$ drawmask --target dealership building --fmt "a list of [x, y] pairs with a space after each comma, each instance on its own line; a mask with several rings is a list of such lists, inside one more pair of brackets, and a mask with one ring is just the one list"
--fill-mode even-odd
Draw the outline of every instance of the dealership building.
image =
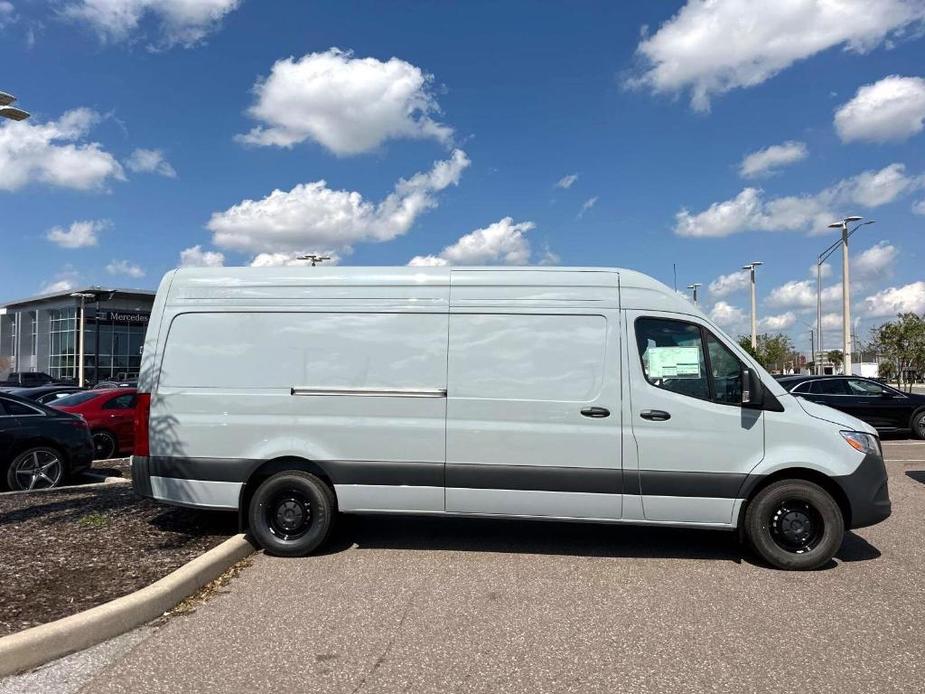
[[140, 367], [141, 351], [155, 293], [147, 290], [90, 287], [40, 295], [0, 305], [0, 378], [12, 371], [30, 371], [45, 372], [56, 378], [77, 380], [79, 372], [80, 331], [84, 334], [84, 380], [89, 384], [112, 379], [124, 380], [137, 376]]

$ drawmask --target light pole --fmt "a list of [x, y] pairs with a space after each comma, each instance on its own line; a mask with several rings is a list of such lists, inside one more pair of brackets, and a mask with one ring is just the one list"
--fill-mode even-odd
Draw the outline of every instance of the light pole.
[[0, 116], [15, 121], [21, 121], [30, 117], [30, 113], [11, 105], [16, 101], [16, 97], [11, 94], [4, 92], [0, 92]]
[[[831, 249], [827, 249], [826, 257], [832, 253], [839, 243], [842, 245], [843, 265], [843, 373], [850, 375], [852, 370], [850, 304], [850, 285], [848, 240], [853, 233], [862, 226], [874, 223], [876, 220], [869, 220], [858, 224], [849, 231], [848, 226], [849, 222], [857, 222], [864, 218], [856, 215], [846, 217], [840, 221], [829, 224], [828, 228], [839, 228], [842, 232], [841, 239]], [[821, 289], [817, 289], [817, 309], [821, 331]], [[817, 264], [817, 282], [821, 283], [821, 266]]]
[[84, 387], [85, 383], [84, 355], [85, 347], [84, 337], [85, 319], [85, 300], [97, 298], [95, 294], [90, 292], [76, 292], [69, 295], [80, 299], [80, 306], [78, 328], [78, 387]]
[[687, 286], [688, 289], [692, 290], [692, 300], [695, 305], [698, 303], [698, 289], [703, 283], [693, 283]]
[[747, 265], [743, 266], [743, 270], [750, 270], [751, 298], [751, 343], [752, 349], [757, 349], [757, 327], [756, 304], [756, 268], [764, 263], [758, 261], [754, 261]]

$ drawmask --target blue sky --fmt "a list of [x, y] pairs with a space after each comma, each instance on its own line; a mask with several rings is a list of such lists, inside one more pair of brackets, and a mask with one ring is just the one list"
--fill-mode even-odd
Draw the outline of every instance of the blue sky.
[[[51, 288], [95, 284], [154, 288], [164, 272], [183, 263], [288, 263], [301, 252], [325, 252], [344, 264], [471, 263], [549, 263], [632, 267], [671, 284], [676, 263], [679, 288], [700, 281], [702, 305], [734, 335], [747, 331], [748, 300], [738, 267], [759, 259], [759, 309], [763, 330], [789, 332], [803, 348], [815, 313], [810, 268], [834, 235], [824, 229], [828, 220], [853, 213], [878, 220], [854, 236], [853, 304], [861, 335], [899, 310], [925, 311], [925, 0], [747, 3], [740, 0], [682, 3], [426, 2], [258, 2], [254, 0], [0, 0], [0, 31], [6, 48], [1, 89], [16, 94], [31, 120], [0, 125], [0, 205], [3, 212], [0, 298], [13, 299]], [[826, 341], [833, 346], [840, 336], [840, 263], [826, 279]]]

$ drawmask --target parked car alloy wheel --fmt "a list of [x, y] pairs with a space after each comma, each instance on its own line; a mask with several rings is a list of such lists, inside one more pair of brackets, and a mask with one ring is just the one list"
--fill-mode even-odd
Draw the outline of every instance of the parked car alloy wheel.
[[112, 459], [116, 453], [118, 444], [115, 436], [109, 432], [105, 431], [97, 431], [92, 434], [95, 450], [94, 459], [99, 460]]
[[10, 490], [32, 490], [59, 486], [64, 478], [64, 465], [60, 455], [56, 450], [48, 447], [36, 447], [28, 450], [18, 455], [11, 464], [7, 473], [7, 482]]

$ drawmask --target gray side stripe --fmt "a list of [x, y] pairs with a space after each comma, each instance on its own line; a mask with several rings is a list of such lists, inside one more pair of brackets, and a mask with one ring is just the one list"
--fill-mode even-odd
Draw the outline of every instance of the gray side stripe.
[[[721, 498], [738, 498], [764, 476], [727, 473], [605, 469], [595, 468], [456, 463], [427, 462], [334, 461], [312, 461], [336, 484], [409, 486], [620, 494], [660, 496]], [[143, 458], [135, 456], [132, 462], [140, 479], [149, 475], [185, 479], [236, 482], [246, 482], [252, 473], [266, 461], [249, 459], [154, 457]]]

